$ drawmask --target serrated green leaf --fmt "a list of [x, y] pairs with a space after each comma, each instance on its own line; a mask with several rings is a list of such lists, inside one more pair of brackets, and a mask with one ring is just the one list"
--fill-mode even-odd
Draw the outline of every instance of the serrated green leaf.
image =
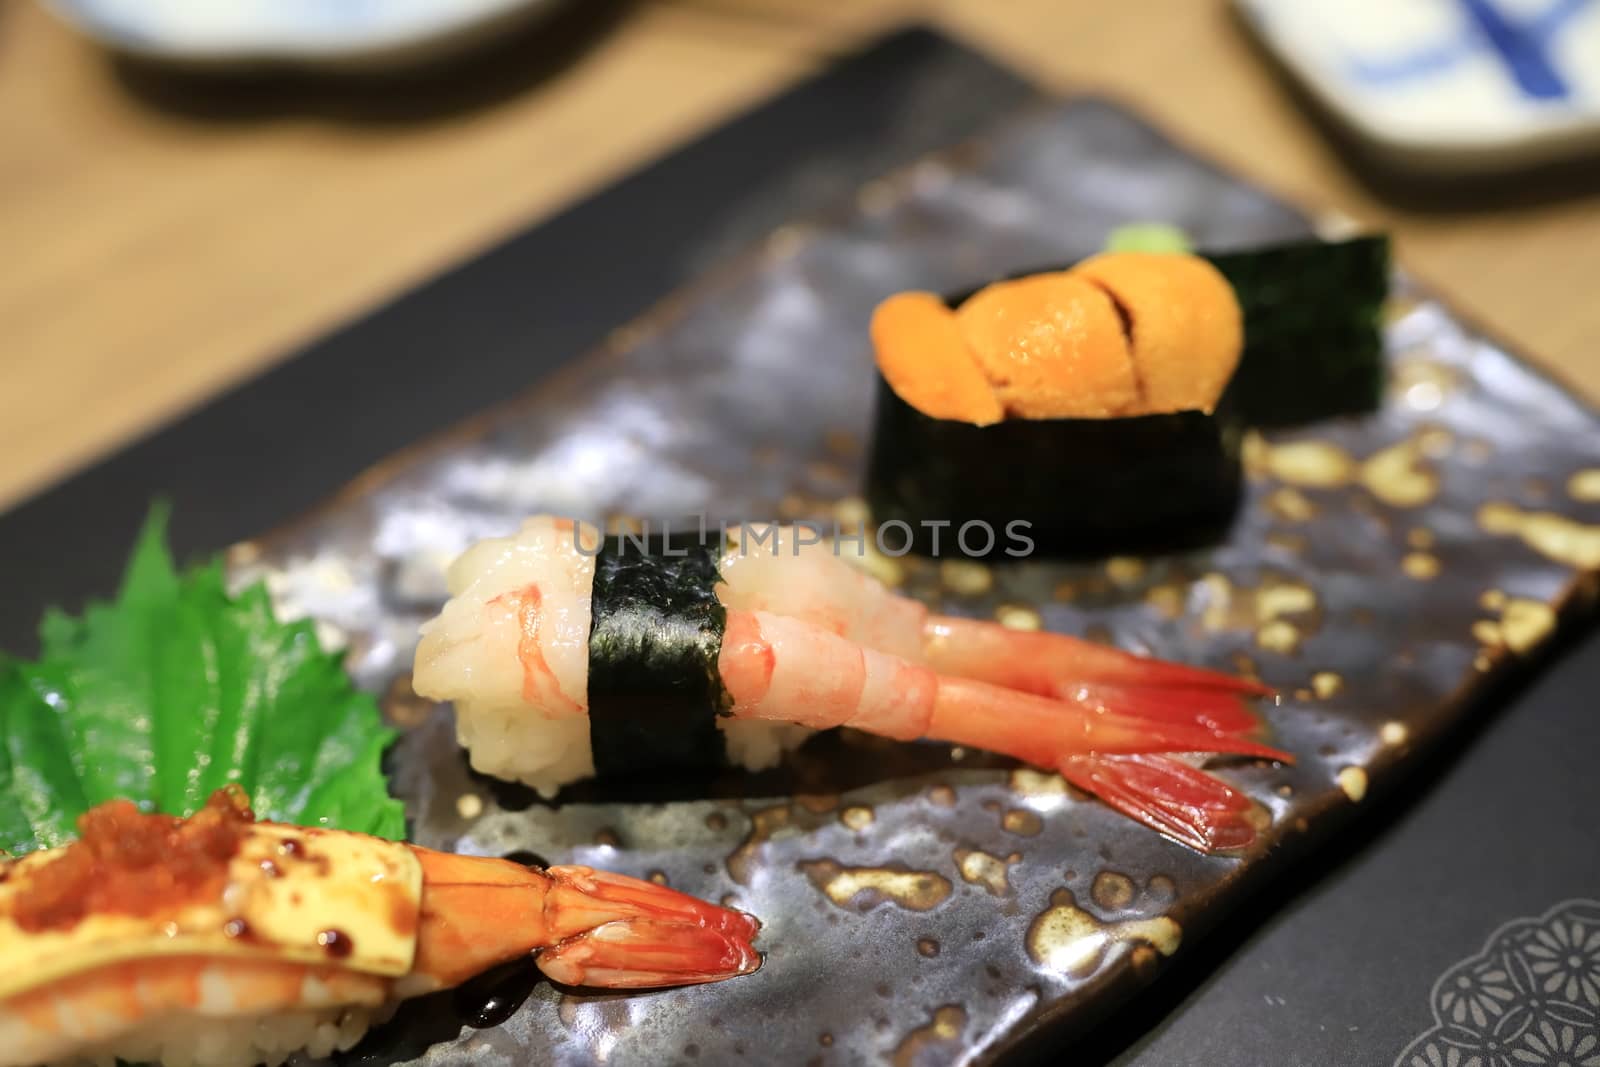
[[145, 808], [185, 815], [197, 810], [214, 790], [235, 781], [247, 789], [261, 818], [343, 828], [394, 838], [404, 836], [403, 806], [389, 796], [379, 760], [394, 734], [384, 726], [373, 698], [353, 688], [337, 657], [321, 650], [310, 622], [278, 623], [262, 586], [230, 597], [220, 563], [210, 563], [180, 574], [165, 544], [166, 510], [155, 508], [144, 526], [115, 601], [89, 605], [79, 618], [51, 611], [40, 624], [41, 654], [37, 663], [0, 658], [0, 847], [17, 854], [70, 840], [78, 817], [93, 804], [123, 796]]

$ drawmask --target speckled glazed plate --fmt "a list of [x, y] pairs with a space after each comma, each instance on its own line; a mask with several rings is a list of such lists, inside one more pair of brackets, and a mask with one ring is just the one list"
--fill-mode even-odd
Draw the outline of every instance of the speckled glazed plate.
[[1258, 800], [1264, 833], [1245, 856], [1201, 857], [1147, 831], [1048, 776], [976, 753], [848, 735], [819, 735], [779, 771], [684, 782], [592, 783], [549, 802], [472, 774], [454, 741], [451, 711], [414, 698], [407, 673], [417, 625], [442, 603], [444, 564], [474, 538], [507, 532], [526, 513], [854, 517], [874, 381], [862, 330], [873, 303], [897, 288], [949, 289], [1091, 252], [1116, 223], [1166, 217], [1188, 228], [1203, 247], [1242, 245], [1306, 231], [1299, 216], [1190, 157], [1115, 107], [1084, 102], [1031, 111], [982, 140], [873, 183], [832, 220], [788, 226], [743, 260], [673, 299], [528, 396], [374, 470], [319, 514], [231, 552], [238, 579], [266, 576], [284, 610], [317, 617], [405, 734], [391, 759], [418, 841], [433, 847], [591, 864], [652, 878], [759, 914], [767, 965], [754, 977], [714, 986], [630, 996], [556, 989], [523, 969], [417, 1003], [346, 1058], [352, 1062], [455, 1064], [730, 1062], [947, 1064], [991, 1062], [1047, 1028], [1064, 1041], [1148, 981], [1257, 885], [1406, 772], [1418, 753], [1469, 713], [1478, 695], [1586, 609], [1600, 568], [1600, 422], [1578, 402], [1400, 278], [1388, 323], [1393, 382], [1381, 413], [1252, 440], [1248, 500], [1227, 544], [1188, 555], [1067, 566], [1035, 561], [986, 568], [877, 560], [887, 577], [948, 611], [1025, 620], [1177, 659], [1257, 673], [1285, 694], [1266, 714], [1296, 767], [1242, 761], [1215, 766]]

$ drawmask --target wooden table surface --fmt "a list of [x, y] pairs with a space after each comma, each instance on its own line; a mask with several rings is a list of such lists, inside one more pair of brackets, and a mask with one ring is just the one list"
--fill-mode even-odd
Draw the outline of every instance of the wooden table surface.
[[1491, 329], [1600, 398], [1600, 191], [1568, 179], [1518, 184], [1513, 193], [1419, 194], [1390, 189], [1379, 195], [1282, 85], [1219, 0], [1126, 0], [1114, 5], [1043, 0], [851, 0], [665, 0], [617, 4], [584, 0], [576, 13], [450, 79], [382, 87], [318, 84], [184, 86], [115, 63], [29, 2], [0, 5], [0, 233], [7, 257], [0, 284], [0, 509], [263, 368], [347, 317], [569, 203], [799, 79], [891, 25], [920, 17], [1056, 90], [1091, 88], [1119, 96], [1203, 152], [1310, 208], [1333, 208], [1395, 232], [1401, 259]]

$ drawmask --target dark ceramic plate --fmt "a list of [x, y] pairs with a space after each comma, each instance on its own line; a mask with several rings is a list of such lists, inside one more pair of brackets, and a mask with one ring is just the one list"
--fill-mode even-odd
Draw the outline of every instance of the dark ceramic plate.
[[1455, 724], [1495, 677], [1510, 671], [1586, 607], [1600, 563], [1600, 429], [1590, 411], [1400, 278], [1388, 322], [1393, 381], [1382, 412], [1252, 441], [1248, 500], [1227, 543], [1207, 552], [1088, 565], [946, 566], [878, 561], [892, 581], [952, 612], [1030, 620], [1163, 656], [1257, 673], [1286, 696], [1266, 714], [1296, 767], [1234, 762], [1218, 769], [1259, 801], [1265, 831], [1244, 857], [1198, 857], [1042, 775], [978, 754], [848, 736], [819, 736], [777, 773], [572, 789], [555, 804], [471, 774], [453, 740], [451, 711], [412, 698], [406, 674], [417, 625], [441, 604], [443, 565], [473, 538], [506, 532], [528, 512], [809, 516], [854, 515], [874, 381], [862, 329], [873, 303], [896, 288], [956, 289], [1033, 264], [1074, 259], [1094, 249], [1113, 224], [1153, 217], [1176, 220], [1210, 248], [1304, 233], [1302, 218], [1188, 156], [1114, 106], [1082, 102], [1033, 110], [978, 141], [869, 184], [829, 222], [786, 226], [744, 259], [672, 299], [531, 395], [379, 468], [308, 520], [232, 551], [239, 580], [265, 576], [285, 611], [318, 617], [406, 735], [392, 758], [419, 843], [478, 854], [528, 853], [646, 876], [759, 914], [767, 963], [757, 977], [710, 987], [631, 996], [574, 994], [516, 973], [420, 1003], [348, 1057], [359, 1062], [477, 1063], [723, 1061], [985, 1063], [1043, 1027], [1067, 1036], [1140, 987], [1261, 881], [1316, 843]]

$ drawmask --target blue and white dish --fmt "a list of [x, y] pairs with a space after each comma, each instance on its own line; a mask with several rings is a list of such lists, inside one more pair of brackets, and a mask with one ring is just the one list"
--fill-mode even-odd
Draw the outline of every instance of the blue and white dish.
[[1600, 0], [1233, 0], [1266, 44], [1340, 122], [1389, 162], [1412, 169], [1455, 172], [1507, 169], [1600, 150]]
[[474, 44], [521, 21], [557, 7], [561, 0], [45, 0], [45, 6], [66, 22], [116, 51], [149, 59], [193, 65], [227, 65], [269, 63], [328, 66], [374, 66], [435, 58]]

